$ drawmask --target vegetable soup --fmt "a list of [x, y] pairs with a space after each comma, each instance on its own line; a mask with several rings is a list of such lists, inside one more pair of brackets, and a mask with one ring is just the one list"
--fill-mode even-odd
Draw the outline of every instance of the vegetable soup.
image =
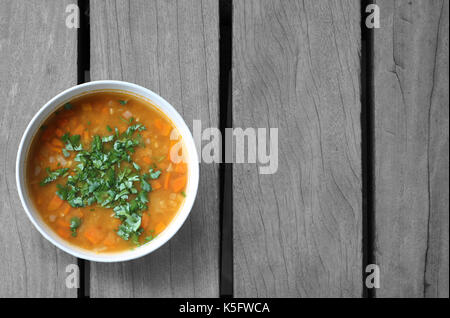
[[96, 252], [113, 252], [132, 248], [150, 241], [164, 230], [174, 217], [184, 201], [187, 181], [187, 167], [182, 138], [171, 121], [148, 101], [119, 91], [92, 92], [76, 98], [67, 103], [50, 116], [33, 139], [27, 160], [26, 180], [31, 199], [44, 221], [63, 239], [75, 245]]

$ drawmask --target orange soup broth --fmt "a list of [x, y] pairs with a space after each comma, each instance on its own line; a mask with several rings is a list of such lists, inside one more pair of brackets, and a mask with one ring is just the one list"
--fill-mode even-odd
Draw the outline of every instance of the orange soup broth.
[[[32, 201], [46, 224], [65, 240], [79, 247], [98, 252], [115, 252], [137, 247], [131, 240], [124, 240], [115, 233], [122, 221], [114, 217], [113, 208], [103, 208], [96, 204], [80, 208], [73, 208], [68, 203], [56, 197], [57, 184], [66, 184], [67, 176], [43, 186], [39, 182], [47, 176], [46, 168], [53, 170], [63, 168], [73, 168], [79, 163], [74, 160], [75, 152], [70, 152], [70, 157], [64, 157], [62, 153], [63, 143], [60, 137], [67, 132], [73, 135], [79, 134], [84, 148], [88, 148], [94, 135], [102, 137], [112, 135], [116, 126], [123, 133], [128, 127], [127, 119], [134, 118], [133, 123], [142, 123], [147, 129], [141, 132], [143, 147], [137, 146], [131, 157], [141, 168], [142, 172], [154, 167], [162, 172], [158, 179], [149, 181], [152, 187], [149, 197], [148, 210], [143, 212], [141, 227], [145, 231], [140, 235], [139, 242], [144, 243], [146, 238], [154, 237], [163, 231], [174, 217], [184, 202], [186, 182], [174, 186], [172, 180], [187, 179], [187, 164], [183, 163], [176, 164], [170, 160], [169, 152], [172, 146], [182, 139], [171, 140], [170, 136], [176, 128], [168, 118], [149, 103], [132, 95], [116, 92], [97, 92], [82, 96], [70, 101], [71, 109], [62, 107], [48, 118], [34, 138], [28, 155], [26, 179]], [[74, 217], [79, 217], [82, 221], [75, 237], [71, 235], [70, 220]], [[119, 101], [126, 101], [126, 105], [122, 105]], [[111, 133], [107, 126], [113, 129]]]

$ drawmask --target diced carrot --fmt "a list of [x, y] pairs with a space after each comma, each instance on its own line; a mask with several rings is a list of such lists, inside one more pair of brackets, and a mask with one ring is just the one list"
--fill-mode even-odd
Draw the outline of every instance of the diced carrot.
[[50, 151], [57, 153], [62, 153], [62, 148], [56, 147], [49, 143], [46, 144]]
[[141, 227], [145, 229], [146, 229], [149, 223], [150, 219], [149, 215], [147, 213], [143, 213], [142, 216], [141, 223]]
[[55, 131], [56, 136], [58, 137], [62, 137], [64, 133], [63, 132], [61, 129], [57, 128]]
[[62, 204], [63, 202], [64, 201], [60, 199], [58, 195], [55, 194], [53, 198], [50, 201], [48, 206], [48, 210], [51, 211], [57, 210]]
[[83, 134], [83, 136], [84, 142], [88, 142], [90, 138], [90, 135], [88, 131], [86, 129]]
[[169, 182], [171, 174], [172, 173], [168, 172], [165, 177], [164, 182], [164, 189], [168, 189], [169, 187]]
[[48, 167], [52, 170], [56, 170], [58, 168], [58, 164], [55, 160], [54, 162], [49, 164], [50, 166]]
[[84, 124], [80, 124], [74, 129], [73, 134], [74, 135], [81, 135], [83, 132], [85, 128], [83, 125]]
[[65, 128], [66, 125], [67, 127], [68, 121], [68, 120], [64, 118], [57, 121], [57, 126], [60, 128]]
[[162, 159], [164, 160], [158, 163], [158, 169], [162, 170], [163, 171], [167, 169], [169, 165], [169, 163], [166, 159]]
[[155, 127], [159, 130], [162, 130], [162, 121], [158, 118], [157, 117], [154, 121], [154, 123]]
[[58, 227], [56, 231], [58, 235], [62, 237], [63, 238], [67, 239], [71, 236], [71, 232], [69, 228], [62, 227]]
[[155, 126], [159, 131], [162, 136], [168, 136], [172, 129], [171, 126], [166, 123], [165, 123], [160, 119], [158, 118], [154, 120], [154, 124]]
[[82, 104], [81, 106], [84, 112], [85, 111], [91, 111], [92, 109], [92, 105], [89, 103], [84, 103], [86, 104]]
[[61, 215], [64, 216], [66, 215], [70, 212], [71, 206], [68, 204], [66, 202], [61, 210]]
[[173, 192], [180, 192], [185, 187], [187, 180], [186, 174], [181, 176], [176, 178], [171, 181], [170, 184], [171, 188]]
[[118, 128], [120, 133], [124, 133], [128, 128], [129, 127], [125, 124], [123, 123], [122, 122]]
[[145, 131], [140, 132], [143, 137], [146, 138], [150, 138], [151, 135], [149, 131], [147, 130]]
[[96, 113], [97, 112], [101, 111], [102, 107], [103, 107], [101, 102], [93, 102], [92, 107], [93, 105], [93, 109]]
[[162, 186], [160, 182], [158, 181], [152, 181], [151, 184], [153, 190], [157, 190], [161, 188]]
[[94, 244], [98, 244], [100, 242], [104, 239], [106, 235], [103, 231], [96, 227], [90, 227], [84, 231], [84, 235], [90, 242]]
[[112, 218], [111, 222], [112, 226], [112, 229], [117, 230], [121, 223], [121, 220], [117, 218]]
[[117, 244], [117, 237], [118, 237], [115, 233], [111, 232], [109, 232], [103, 242], [104, 245], [110, 247], [112, 247]]
[[187, 167], [185, 163], [180, 163], [176, 165], [174, 170], [176, 171], [174, 172], [181, 173], [186, 173], [187, 169]]
[[161, 133], [163, 136], [168, 136], [170, 133], [172, 129], [170, 125], [165, 124], [163, 130], [162, 129]]
[[159, 234], [160, 233], [164, 230], [166, 226], [163, 222], [159, 222], [155, 227], [155, 234]]
[[51, 151], [57, 153], [61, 153], [62, 151], [62, 149], [57, 147], [51, 146], [50, 149]]
[[71, 216], [76, 217], [82, 218], [84, 215], [83, 211], [80, 209], [76, 209], [71, 212]]
[[70, 223], [65, 220], [62, 218], [58, 218], [57, 222], [56, 222], [60, 227], [65, 228], [70, 228]]
[[51, 144], [56, 147], [62, 147], [60, 148], [64, 147], [64, 145], [62, 141], [60, 139], [54, 138], [53, 140], [52, 138]]
[[148, 156], [144, 156], [142, 159], [143, 162], [147, 164], [151, 164], [152, 162], [151, 158]]

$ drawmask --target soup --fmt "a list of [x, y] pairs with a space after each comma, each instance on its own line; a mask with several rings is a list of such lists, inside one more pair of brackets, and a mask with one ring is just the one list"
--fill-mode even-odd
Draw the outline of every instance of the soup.
[[34, 138], [27, 159], [26, 179], [31, 199], [42, 218], [60, 237], [74, 245], [96, 252], [114, 252], [132, 248], [149, 242], [166, 228], [184, 202], [187, 179], [187, 166], [185, 162], [183, 141], [175, 126], [166, 116], [147, 101], [118, 91], [93, 92], [76, 98], [65, 104], [47, 119]]

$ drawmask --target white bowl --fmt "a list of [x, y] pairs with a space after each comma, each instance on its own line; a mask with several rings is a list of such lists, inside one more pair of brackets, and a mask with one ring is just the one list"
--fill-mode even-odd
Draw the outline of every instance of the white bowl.
[[[76, 257], [92, 261], [103, 262], [116, 262], [130, 260], [144, 256], [156, 250], [174, 236], [184, 223], [190, 212], [196, 197], [199, 179], [199, 164], [197, 152], [191, 132], [178, 112], [164, 99], [150, 90], [135, 84], [119, 81], [104, 80], [90, 82], [72, 87], [59, 94], [46, 103], [33, 118], [26, 129], [19, 146], [16, 162], [16, 179], [18, 191], [24, 209], [32, 223], [44, 237], [56, 246], [68, 253]], [[75, 97], [95, 91], [103, 91], [119, 90], [148, 100], [166, 115], [174, 123], [182, 137], [187, 150], [188, 180], [186, 191], [186, 197], [183, 204], [174, 218], [162, 233], [145, 245], [129, 250], [111, 253], [98, 253], [81, 248], [71, 244], [59, 237], [43, 220], [34, 207], [30, 199], [25, 179], [27, 157], [33, 137], [44, 122], [54, 111]]]

